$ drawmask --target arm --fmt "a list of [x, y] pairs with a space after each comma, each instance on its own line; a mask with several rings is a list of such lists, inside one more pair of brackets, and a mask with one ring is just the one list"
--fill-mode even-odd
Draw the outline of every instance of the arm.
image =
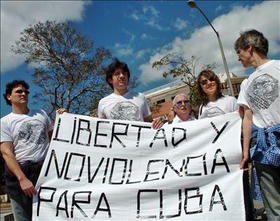
[[242, 119], [244, 118], [244, 107], [243, 106], [239, 106], [238, 109], [239, 114]]
[[162, 121], [160, 117], [153, 119], [152, 116], [150, 109], [150, 108], [146, 99], [143, 94], [144, 104], [144, 106], [143, 110], [144, 110], [143, 112], [144, 122], [152, 122], [152, 128], [154, 129], [158, 129], [162, 127], [164, 123]]
[[52, 137], [53, 131], [53, 130], [50, 130], [48, 133], [49, 143]]
[[[52, 128], [48, 133], [49, 142], [51, 140], [53, 132], [53, 128], [54, 126], [51, 122], [49, 118], [48, 119], [50, 123], [48, 124], [51, 124], [51, 128]], [[67, 110], [63, 108], [60, 108], [55, 111], [59, 114], [62, 114], [66, 112], [67, 114]]]
[[250, 142], [252, 130], [252, 111], [246, 105], [243, 110], [244, 116], [242, 123], [243, 143], [243, 148], [242, 159], [240, 163], [240, 167], [241, 169], [245, 169], [245, 165], [249, 158], [249, 154]]
[[13, 152], [13, 147], [14, 149], [12, 142], [2, 142], [0, 146], [2, 155], [9, 169], [17, 178], [19, 180], [20, 186], [22, 190], [27, 196], [31, 197], [36, 194], [36, 191], [32, 183], [25, 175], [21, 169], [17, 161]]

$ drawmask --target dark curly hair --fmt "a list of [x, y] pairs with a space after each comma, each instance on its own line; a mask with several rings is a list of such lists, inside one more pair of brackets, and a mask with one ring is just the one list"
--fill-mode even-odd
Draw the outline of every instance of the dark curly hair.
[[243, 50], [247, 49], [251, 46], [253, 46], [257, 52], [263, 55], [267, 56], [269, 45], [268, 41], [261, 32], [259, 32], [256, 30], [252, 29], [241, 33], [239, 38], [236, 40], [235, 45], [235, 50], [238, 51], [238, 49], [243, 49]]
[[23, 80], [15, 80], [6, 84], [6, 90], [4, 95], [3, 93], [3, 97], [5, 98], [7, 104], [10, 105], [11, 105], [11, 104], [10, 100], [7, 99], [7, 95], [11, 95], [13, 89], [19, 86], [20, 85], [24, 87], [25, 89], [29, 89], [29, 87], [28, 83], [27, 83]]
[[130, 77], [130, 72], [128, 67], [126, 63], [122, 62], [121, 62], [116, 58], [114, 58], [112, 63], [105, 69], [106, 77], [106, 81], [113, 90], [113, 85], [109, 82], [110, 78], [111, 80], [114, 73], [117, 70], [115, 69], [120, 69], [125, 72], [127, 72], [128, 76], [128, 81]]
[[223, 97], [223, 95], [221, 89], [221, 84], [219, 78], [212, 70], [206, 69], [204, 70], [202, 70], [198, 76], [197, 80], [197, 84], [199, 92], [202, 102], [203, 106], [207, 105], [207, 104], [209, 101], [207, 96], [203, 90], [201, 84], [201, 80], [202, 76], [203, 76], [209, 79], [209, 78], [213, 77], [217, 85], [216, 98], [216, 100], [222, 97]]

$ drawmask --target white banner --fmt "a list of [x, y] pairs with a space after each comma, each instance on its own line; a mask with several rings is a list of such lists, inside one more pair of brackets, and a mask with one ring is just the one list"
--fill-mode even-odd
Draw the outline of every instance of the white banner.
[[217, 117], [183, 123], [166, 125], [158, 130], [151, 129], [151, 124], [139, 122], [118, 121], [99, 119], [86, 116], [65, 113], [57, 116], [52, 140], [37, 185], [37, 195], [34, 199], [33, 208], [33, 220], [153, 220], [162, 219], [185, 220], [245, 220], [245, 212], [243, 196], [242, 172], [239, 168], [241, 153], [240, 135], [241, 131], [241, 121], [237, 113], [232, 113]]

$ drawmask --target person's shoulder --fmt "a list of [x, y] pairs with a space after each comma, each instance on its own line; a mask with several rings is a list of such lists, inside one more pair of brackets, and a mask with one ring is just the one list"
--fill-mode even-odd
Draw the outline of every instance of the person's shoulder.
[[6, 121], [11, 117], [13, 113], [12, 112], [6, 115], [1, 118], [1, 123]]
[[145, 94], [140, 92], [134, 92], [137, 96], [141, 98], [146, 99]]
[[[41, 112], [39, 113], [42, 113], [47, 116], [48, 116], [48, 115], [46, 111], [42, 109], [38, 110]], [[35, 111], [36, 111], [36, 110], [35, 109]]]
[[126, 93], [131, 96], [143, 96], [143, 94], [141, 92], [129, 91]]
[[224, 95], [224, 99], [231, 101], [236, 101], [237, 100], [234, 96]]
[[271, 60], [271, 65], [277, 65], [279, 67], [280, 64], [280, 60]]
[[30, 113], [39, 113], [37, 112], [42, 113], [47, 113], [42, 109], [32, 109], [31, 108]]
[[114, 97], [114, 93], [112, 93], [106, 96], [101, 99], [100, 99], [99, 103], [106, 102], [106, 100], [110, 99], [110, 98]]
[[30, 109], [28, 114], [26, 114], [31, 116], [39, 113], [40, 114], [46, 114], [46, 112], [42, 109]]
[[271, 60], [271, 66], [272, 66], [278, 70], [279, 72], [280, 70], [280, 60]]
[[248, 78], [244, 79], [241, 83], [240, 88], [241, 90], [245, 88], [247, 86], [248, 82]]
[[126, 97], [133, 98], [134, 98], [137, 97], [135, 98], [145, 99], [145, 95], [142, 93], [141, 92], [129, 91], [128, 93], [127, 91]]
[[26, 113], [26, 116], [31, 117], [35, 117], [40, 115], [44, 117], [44, 118], [48, 118], [49, 117], [46, 111], [42, 109], [31, 109], [27, 115]]

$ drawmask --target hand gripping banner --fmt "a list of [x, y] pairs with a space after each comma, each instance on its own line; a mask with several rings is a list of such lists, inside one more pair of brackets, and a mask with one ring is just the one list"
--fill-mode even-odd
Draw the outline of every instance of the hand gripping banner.
[[86, 116], [64, 113], [56, 117], [54, 132], [46, 158], [36, 187], [37, 193], [33, 203], [33, 220], [158, 220], [162, 219], [181, 220], [245, 220], [245, 212], [243, 196], [242, 172], [239, 168], [239, 163], [241, 159], [241, 145], [240, 141], [241, 127], [241, 120], [237, 113], [232, 113], [217, 117], [175, 124], [164, 125], [160, 130], [153, 130], [150, 123], [135, 122], [99, 119]]

